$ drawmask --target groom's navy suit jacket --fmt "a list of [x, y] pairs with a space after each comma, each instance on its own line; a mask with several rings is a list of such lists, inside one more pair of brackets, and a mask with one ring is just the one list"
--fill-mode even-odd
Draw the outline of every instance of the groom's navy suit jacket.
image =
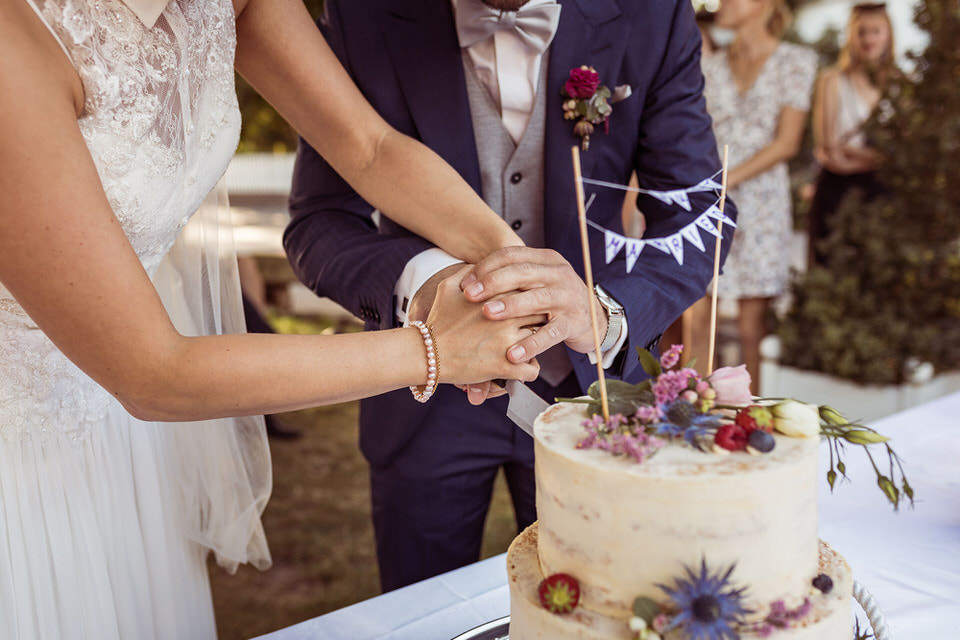
[[[700, 67], [701, 39], [689, 0], [563, 0], [559, 29], [543, 63], [548, 65], [544, 161], [546, 246], [560, 252], [582, 276], [583, 272], [570, 148], [580, 143], [571, 122], [563, 119], [561, 90], [571, 69], [585, 64], [597, 69], [601, 82], [611, 88], [628, 84], [633, 95], [613, 105], [609, 134], [599, 126], [582, 158], [583, 175], [626, 185], [634, 169], [643, 188], [672, 189], [692, 186], [720, 170], [717, 148], [701, 92], [703, 83]], [[396, 129], [425, 143], [451, 165], [479, 194], [481, 181], [460, 49], [450, 0], [328, 0], [320, 26], [329, 43], [369, 102]], [[367, 322], [367, 329], [395, 327], [393, 289], [408, 260], [432, 245], [382, 216], [377, 229], [371, 217], [372, 209], [309, 145], [301, 141], [290, 203], [292, 220], [283, 240], [295, 273], [317, 294], [330, 297]], [[631, 274], [626, 274], [623, 250], [610, 265], [604, 263], [603, 233], [589, 231], [595, 280], [627, 309], [629, 348], [608, 373], [634, 381], [644, 378], [634, 348], [655, 346], [661, 334], [689, 305], [703, 296], [712, 274], [713, 244], [705, 233], [706, 254], [686, 243], [683, 264], [651, 247], [645, 248]], [[363, 401], [361, 412], [361, 447], [373, 466], [386, 465], [401, 450], [434, 404], [418, 405], [406, 389]], [[647, 220], [646, 238], [664, 236], [679, 230], [716, 199], [713, 193], [692, 194], [693, 214], [645, 196], [637, 201]], [[587, 194], [597, 194], [588, 217], [606, 228], [622, 232], [621, 209], [624, 191], [586, 186]], [[579, 385], [585, 389], [597, 376], [586, 355], [569, 351]], [[728, 247], [732, 232], [727, 226], [722, 248]], [[735, 217], [735, 208], [727, 201], [727, 214]]]

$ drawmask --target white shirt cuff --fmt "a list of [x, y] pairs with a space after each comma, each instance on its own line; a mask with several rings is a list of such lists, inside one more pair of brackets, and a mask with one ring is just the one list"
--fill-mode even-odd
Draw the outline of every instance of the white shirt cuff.
[[438, 248], [431, 248], [420, 253], [409, 260], [395, 285], [394, 294], [396, 302], [395, 314], [398, 320], [403, 326], [408, 326], [407, 311], [414, 296], [431, 277], [449, 266], [463, 262]]
[[[628, 337], [628, 328], [626, 315], [624, 315], [621, 325], [620, 333], [616, 342], [611, 348], [603, 353], [602, 365], [604, 369], [608, 369], [612, 364], [626, 342]], [[587, 354], [591, 364], [596, 364], [597, 360], [594, 352], [591, 351]]]

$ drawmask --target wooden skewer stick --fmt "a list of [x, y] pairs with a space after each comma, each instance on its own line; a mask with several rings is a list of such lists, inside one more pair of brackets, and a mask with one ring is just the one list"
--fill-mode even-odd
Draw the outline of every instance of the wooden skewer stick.
[[580, 159], [580, 150], [578, 146], [572, 146], [572, 155], [581, 239], [586, 283], [589, 291], [589, 308], [597, 363], [598, 381], [600, 391], [602, 412], [605, 422], [610, 420], [609, 408], [602, 357], [599, 329], [596, 312], [596, 303], [587, 231], [585, 204]]
[[[716, 339], [718, 296], [721, 246], [723, 227], [723, 217], [717, 221], [718, 235], [716, 239], [715, 248], [713, 282], [712, 292], [707, 370], [707, 376], [713, 373]], [[727, 186], [728, 152], [728, 145], [724, 145], [723, 155], [721, 193], [719, 203], [719, 211], [723, 215]]]

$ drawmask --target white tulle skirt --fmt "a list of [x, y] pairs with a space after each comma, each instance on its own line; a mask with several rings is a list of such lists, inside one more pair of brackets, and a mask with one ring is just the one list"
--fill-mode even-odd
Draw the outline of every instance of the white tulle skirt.
[[0, 444], [0, 638], [29, 640], [212, 639], [216, 634], [206, 563], [208, 548], [191, 539], [176, 479], [169, 477], [167, 425], [146, 423], [133, 419], [116, 403], [102, 422], [93, 426], [78, 443], [58, 434], [41, 443], [37, 439]]
[[[216, 637], [206, 558], [212, 550], [218, 563], [232, 573], [241, 562], [269, 568], [270, 556], [260, 519], [271, 489], [270, 457], [262, 418], [232, 418], [190, 423], [148, 423], [133, 418], [112, 396], [71, 363], [39, 329], [0, 284], [0, 640], [208, 640]], [[172, 322], [185, 336], [245, 332], [224, 190], [216, 189], [198, 210], [152, 276]]]

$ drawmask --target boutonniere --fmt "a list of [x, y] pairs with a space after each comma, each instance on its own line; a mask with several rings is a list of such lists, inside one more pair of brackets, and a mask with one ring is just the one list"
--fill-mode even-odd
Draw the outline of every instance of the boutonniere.
[[563, 102], [564, 118], [568, 120], [578, 120], [574, 126], [574, 133], [582, 138], [582, 150], [586, 152], [589, 148], [590, 137], [597, 125], [603, 124], [606, 132], [609, 132], [609, 118], [612, 113], [612, 108], [608, 101], [611, 96], [610, 88], [600, 84], [599, 75], [594, 68], [585, 65], [578, 68], [571, 69], [569, 77], [560, 93], [567, 99]]

